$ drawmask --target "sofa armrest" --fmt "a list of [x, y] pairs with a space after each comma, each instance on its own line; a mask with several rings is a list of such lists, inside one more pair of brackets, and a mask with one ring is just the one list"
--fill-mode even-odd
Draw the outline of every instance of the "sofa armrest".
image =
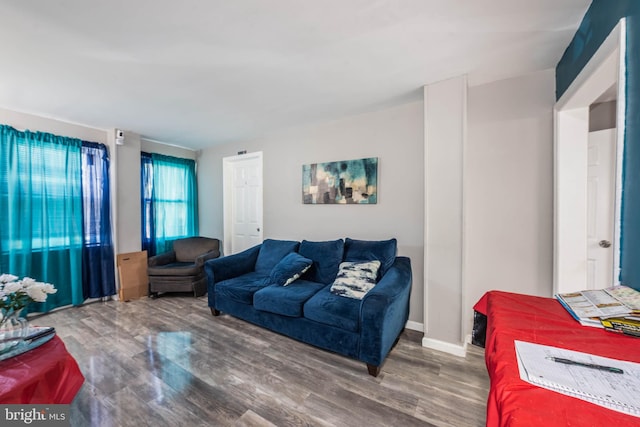
[[203, 266], [206, 261], [217, 258], [220, 256], [220, 251], [216, 249], [215, 249], [208, 252], [197, 257], [196, 258], [194, 262], [197, 266]]
[[209, 278], [214, 280], [214, 282], [218, 282], [239, 276], [253, 271], [261, 245], [257, 245], [242, 252], [224, 257], [216, 258], [207, 260], [204, 264], [206, 273]]
[[412, 280], [412, 274], [410, 261], [409, 257], [396, 257], [394, 263], [372, 290], [366, 294], [362, 301], [360, 316], [361, 333], [360, 342], [360, 359], [373, 366], [380, 366], [407, 323], [409, 312], [409, 302]]
[[207, 260], [204, 264], [204, 269], [207, 277], [208, 297], [208, 303], [210, 308], [216, 308], [215, 301], [215, 283], [242, 275], [254, 271], [255, 265], [261, 245], [257, 245], [237, 254]]
[[151, 267], [160, 266], [172, 263], [176, 261], [176, 253], [173, 251], [164, 253], [153, 256], [148, 259], [148, 266]]

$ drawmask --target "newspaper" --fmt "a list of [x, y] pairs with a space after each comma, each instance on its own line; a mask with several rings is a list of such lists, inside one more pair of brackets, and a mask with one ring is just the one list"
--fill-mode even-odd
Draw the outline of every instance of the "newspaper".
[[592, 290], [587, 290], [571, 293], [557, 294], [556, 298], [573, 317], [583, 325], [601, 327], [600, 319], [604, 318], [619, 317], [640, 313], [640, 293], [634, 289], [624, 286], [617, 286], [606, 289]]

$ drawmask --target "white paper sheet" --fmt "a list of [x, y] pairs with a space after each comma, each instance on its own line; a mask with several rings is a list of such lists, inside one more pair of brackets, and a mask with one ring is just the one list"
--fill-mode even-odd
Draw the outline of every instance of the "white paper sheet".
[[[613, 410], [640, 417], [640, 364], [632, 362], [624, 361], [553, 347], [515, 340], [515, 346], [521, 379], [532, 384], [567, 395], [582, 399]], [[562, 358], [581, 363], [598, 365], [622, 370], [623, 374], [577, 365], [556, 362], [552, 358]]]

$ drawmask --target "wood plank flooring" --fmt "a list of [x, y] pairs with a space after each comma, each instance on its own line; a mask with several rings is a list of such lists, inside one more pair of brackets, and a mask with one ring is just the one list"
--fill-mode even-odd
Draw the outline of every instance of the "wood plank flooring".
[[309, 346], [224, 314], [215, 318], [210, 313], [206, 299], [174, 294], [155, 299], [142, 299], [124, 303], [116, 301], [94, 303], [58, 311], [30, 320], [34, 325], [53, 326], [79, 364], [87, 380], [71, 406], [71, 421], [73, 426], [364, 426], [484, 426], [488, 383], [482, 349], [471, 346], [465, 359], [423, 348], [420, 344], [421, 333], [406, 331], [390, 354], [377, 378], [368, 375], [365, 364]]

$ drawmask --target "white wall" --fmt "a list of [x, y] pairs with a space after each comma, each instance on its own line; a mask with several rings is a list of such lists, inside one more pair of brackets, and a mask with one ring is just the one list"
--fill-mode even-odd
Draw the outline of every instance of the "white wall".
[[[222, 158], [243, 150], [264, 152], [265, 215], [264, 222], [265, 238], [311, 239], [316, 240], [346, 237], [369, 239], [398, 237], [400, 254], [411, 256], [414, 276], [410, 320], [419, 324], [423, 322], [424, 234], [424, 172], [423, 103], [419, 102], [378, 112], [352, 117], [326, 124], [295, 129], [277, 136], [214, 147], [204, 150], [199, 158], [200, 223], [201, 234], [215, 237], [222, 236]], [[472, 306], [487, 290], [496, 289], [550, 297], [552, 290], [552, 231], [553, 165], [552, 113], [555, 85], [553, 69], [542, 72], [468, 88], [467, 130], [462, 177], [464, 188], [464, 214], [463, 295], [458, 291], [446, 297], [461, 300], [463, 304], [442, 302], [446, 316], [429, 315], [429, 331], [447, 330], [451, 318], [457, 325], [461, 320], [463, 337], [471, 333], [473, 313]], [[366, 157], [379, 156], [379, 204], [372, 206], [345, 206], [303, 205], [301, 201], [301, 165], [307, 163]], [[436, 339], [459, 345], [458, 328], [451, 337], [433, 332]], [[366, 222], [360, 219], [364, 211]]]
[[593, 132], [606, 129], [611, 129], [616, 127], [616, 121], [617, 103], [614, 99], [614, 101], [592, 104], [589, 109], [589, 132]]
[[[423, 233], [424, 229], [423, 120], [422, 102], [416, 102], [382, 111], [360, 115], [321, 125], [297, 128], [272, 136], [257, 140], [228, 144], [203, 150], [200, 157], [198, 174], [201, 234], [219, 238], [223, 235], [222, 186], [222, 157], [235, 155], [242, 150], [264, 152], [264, 238], [327, 240], [347, 237], [373, 240], [394, 237], [398, 239], [399, 254], [411, 257], [414, 278], [411, 299], [410, 320], [422, 324], [423, 312]], [[378, 203], [374, 205], [303, 205], [302, 200], [302, 164], [362, 158], [378, 156]]]
[[466, 199], [465, 204], [465, 285], [467, 295], [464, 312], [466, 333], [470, 333], [472, 322], [472, 305], [488, 290], [494, 289], [543, 296], [551, 296], [553, 267], [553, 130], [552, 126], [555, 84], [553, 69], [542, 72], [468, 88], [468, 133], [464, 182]]
[[125, 144], [116, 146], [116, 156], [114, 164], [116, 169], [114, 190], [117, 195], [116, 210], [114, 221], [117, 226], [114, 231], [116, 238], [116, 253], [120, 254], [141, 251], [141, 215], [140, 170], [141, 166], [140, 155], [140, 136], [130, 132], [125, 132]]

